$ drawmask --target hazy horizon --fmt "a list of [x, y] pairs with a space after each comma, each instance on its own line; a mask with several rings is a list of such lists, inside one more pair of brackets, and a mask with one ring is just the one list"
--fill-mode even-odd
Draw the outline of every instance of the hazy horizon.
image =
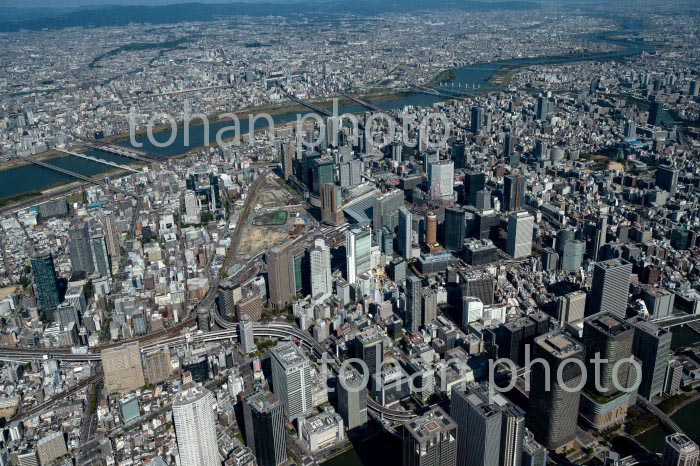
[[[36, 9], [43, 8], [56, 9], [77, 8], [95, 6], [95, 7], [114, 6], [162, 6], [171, 4], [194, 3], [225, 4], [230, 3], [282, 3], [286, 4], [301, 3], [332, 3], [339, 0], [34, 0], [30, 1], [22, 0], [5, 0], [5, 8], [30, 9]], [[503, 0], [476, 0], [485, 3], [495, 3]], [[526, 2], [531, 0], [513, 0], [518, 1]], [[381, 0], [377, 3], [383, 3]]]

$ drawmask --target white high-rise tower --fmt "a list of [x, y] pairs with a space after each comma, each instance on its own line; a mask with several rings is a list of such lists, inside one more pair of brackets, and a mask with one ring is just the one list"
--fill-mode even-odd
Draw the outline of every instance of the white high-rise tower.
[[330, 249], [323, 238], [319, 237], [314, 240], [314, 245], [309, 251], [311, 275], [311, 294], [313, 298], [320, 297], [324, 298], [332, 294], [331, 254]]
[[346, 232], [347, 256], [346, 262], [347, 264], [347, 281], [350, 285], [355, 283], [359, 275], [370, 272], [371, 268], [371, 230], [368, 225], [361, 227], [357, 226], [350, 229]]
[[212, 393], [202, 387], [193, 387], [177, 394], [173, 403], [173, 417], [180, 460], [180, 464], [190, 466], [217, 466], [222, 463], [218, 453], [215, 414], [212, 408], [214, 401]]
[[526, 211], [512, 212], [508, 219], [508, 231], [506, 252], [516, 259], [530, 255], [532, 251], [532, 239], [534, 224], [534, 217]]
[[293, 342], [281, 342], [271, 350], [271, 358], [273, 390], [283, 403], [285, 417], [291, 421], [310, 413], [313, 407], [311, 397], [311, 378], [309, 357]]

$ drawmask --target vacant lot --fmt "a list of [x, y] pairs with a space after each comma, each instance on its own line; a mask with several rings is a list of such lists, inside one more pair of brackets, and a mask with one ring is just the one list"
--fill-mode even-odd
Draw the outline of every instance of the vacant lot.
[[253, 225], [258, 226], [278, 226], [287, 224], [288, 214], [285, 210], [279, 210], [265, 213], [257, 216], [253, 219]]

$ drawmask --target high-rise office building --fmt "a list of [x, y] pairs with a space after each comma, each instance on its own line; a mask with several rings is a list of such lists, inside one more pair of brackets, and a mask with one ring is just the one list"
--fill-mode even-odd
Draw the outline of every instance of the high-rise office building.
[[293, 162], [295, 154], [295, 146], [291, 143], [285, 143], [280, 146], [283, 178], [286, 180], [293, 176]]
[[412, 256], [413, 245], [412, 214], [405, 206], [399, 207], [398, 222], [397, 249], [400, 255], [409, 260]]
[[466, 144], [462, 141], [456, 141], [450, 149], [450, 158], [454, 161], [455, 165], [455, 169], [461, 169], [465, 168], [467, 160], [466, 159]]
[[449, 200], [453, 198], [454, 180], [454, 165], [453, 161], [444, 160], [431, 163], [428, 167], [429, 194], [431, 198], [441, 200]]
[[402, 190], [394, 189], [375, 198], [373, 204], [373, 229], [376, 237], [383, 227], [387, 227], [392, 231], [398, 226], [398, 211], [404, 204], [404, 194]]
[[422, 303], [421, 299], [422, 295], [422, 280], [413, 273], [407, 275], [406, 284], [406, 289], [405, 324], [406, 328], [411, 332], [416, 332], [420, 329], [422, 314]]
[[568, 241], [563, 247], [561, 255], [561, 269], [564, 271], [570, 271], [575, 272], [579, 270], [583, 262], [586, 247], [585, 242], [578, 240]]
[[502, 210], [507, 211], [516, 211], [525, 207], [525, 195], [527, 179], [524, 175], [509, 175], [504, 177], [503, 199]]
[[392, 258], [394, 254], [394, 240], [397, 238], [393, 231], [389, 230], [387, 227], [383, 227], [379, 236], [381, 238], [381, 242], [380, 246], [383, 253], [384, 252], [387, 258]]
[[125, 393], [133, 391], [145, 385], [145, 380], [141, 356], [140, 347], [138, 342], [134, 342], [124, 344], [118, 347], [106, 349], [100, 353], [104, 376], [104, 388], [108, 394], [120, 392]]
[[80, 326], [80, 318], [79, 313], [74, 303], [64, 301], [57, 309], [56, 314], [58, 318], [58, 321], [62, 327], [68, 326], [72, 321], [76, 326]]
[[673, 312], [675, 298], [675, 294], [669, 290], [664, 288], [649, 288], [644, 291], [643, 299], [650, 317], [655, 320], [661, 318], [669, 317]]
[[286, 437], [286, 432], [284, 424], [284, 407], [278, 396], [264, 389], [245, 398], [243, 405], [245, 431], [247, 446], [252, 450], [259, 466], [278, 466], [287, 460]]
[[508, 218], [508, 227], [506, 252], [515, 258], [519, 258], [529, 256], [532, 251], [532, 240], [534, 224], [534, 217], [526, 211], [512, 212]]
[[521, 454], [525, 432], [525, 421], [524, 412], [499, 394], [491, 396], [486, 389], [476, 384], [471, 384], [464, 388], [456, 386], [451, 391], [451, 416], [458, 425], [457, 464], [469, 466], [486, 466], [490, 465], [519, 466], [521, 461]]
[[553, 108], [553, 104], [548, 98], [544, 96], [540, 96], [537, 100], [536, 111], [536, 120], [545, 120]]
[[109, 254], [112, 260], [113, 264], [118, 261], [120, 254], [119, 232], [116, 223], [116, 217], [114, 213], [110, 211], [105, 211], [101, 217], [101, 222], [105, 237]]
[[445, 209], [444, 232], [444, 246], [446, 250], [454, 251], [458, 251], [462, 250], [466, 233], [466, 213], [463, 209], [456, 207], [449, 207]]
[[343, 204], [342, 191], [340, 187], [331, 183], [325, 183], [321, 189], [322, 211], [322, 221], [327, 224], [335, 226], [342, 224], [344, 221], [344, 215], [342, 209]]
[[591, 248], [590, 255], [593, 260], [602, 260], [603, 258], [604, 247], [607, 240], [607, 228], [608, 218], [607, 214], [601, 214], [596, 223], [590, 244]]
[[428, 246], [432, 246], [437, 244], [437, 218], [435, 213], [431, 211], [426, 214], [426, 234], [425, 241]]
[[677, 191], [678, 182], [679, 174], [679, 170], [671, 167], [661, 166], [657, 168], [655, 176], [656, 185], [662, 189], [669, 192], [671, 195], [675, 195]]
[[525, 412], [517, 406], [509, 402], [501, 395], [496, 395], [492, 399], [502, 412], [500, 466], [520, 466], [522, 458], [522, 454], [525, 432]]
[[578, 291], [572, 292], [558, 298], [558, 321], [562, 327], [569, 323], [581, 320], [585, 317], [586, 293], [579, 289]]
[[254, 340], [253, 321], [246, 315], [241, 317], [238, 328], [239, 339], [240, 343], [241, 351], [245, 354], [249, 354], [257, 350]]
[[696, 466], [700, 458], [700, 450], [698, 446], [685, 435], [681, 433], [675, 433], [666, 437], [665, 446], [661, 464], [664, 466]]
[[215, 414], [212, 408], [215, 400], [210, 391], [202, 387], [193, 387], [179, 392], [175, 397], [172, 407], [180, 464], [191, 466], [213, 466], [221, 464], [218, 449]]
[[394, 140], [391, 145], [391, 158], [395, 161], [399, 163], [401, 163], [403, 159], [403, 146], [400, 140]]
[[462, 297], [467, 296], [476, 297], [486, 306], [494, 305], [494, 300], [496, 281], [494, 277], [487, 272], [472, 272], [470, 273], [465, 273], [462, 277], [464, 282], [461, 286], [462, 292]]
[[515, 148], [516, 136], [512, 133], [506, 133], [504, 140], [504, 157], [508, 162], [512, 166], [516, 166], [520, 163], [519, 155], [516, 153]]
[[645, 398], [650, 399], [662, 393], [671, 350], [670, 350], [672, 335], [670, 331], [660, 328], [652, 322], [637, 319], [634, 323], [634, 334], [632, 352], [642, 363], [642, 375], [638, 393]]
[[335, 179], [335, 164], [333, 159], [327, 158], [319, 158], [312, 161], [312, 189], [315, 194], [320, 195], [321, 193], [321, 187], [325, 184], [330, 183], [334, 183]]
[[377, 379], [381, 374], [384, 361], [384, 341], [381, 333], [371, 328], [359, 334], [356, 338], [357, 357], [363, 361], [367, 366], [369, 378], [369, 386], [375, 391], [380, 387]]
[[356, 159], [350, 160], [349, 183], [351, 187], [353, 187], [358, 185], [362, 183], [363, 164], [362, 160]]
[[543, 364], [533, 364], [530, 376], [530, 389], [528, 413], [528, 424], [535, 437], [549, 449], [557, 451], [575, 439], [580, 397], [580, 391], [569, 390], [559, 384], [558, 378], [559, 366], [563, 366], [561, 373], [561, 381], [568, 387], [579, 387], [582, 379], [583, 369], [577, 364], [571, 363], [571, 359], [585, 360], [585, 351], [584, 346], [571, 337], [561, 332], [552, 332], [536, 338], [534, 344], [534, 359], [541, 358], [548, 362], [549, 367], [545, 368]]
[[432, 163], [440, 162], [440, 156], [439, 151], [433, 148], [433, 149], [421, 151], [423, 158], [423, 168], [425, 173], [429, 173], [430, 168], [429, 168]]
[[331, 256], [330, 249], [322, 237], [317, 237], [314, 241], [314, 246], [309, 251], [311, 294], [313, 298], [330, 296], [332, 292]]
[[548, 453], [545, 447], [536, 441], [533, 434], [526, 430], [523, 444], [521, 466], [546, 466], [548, 463]]
[[489, 239], [493, 240], [497, 238], [499, 234], [500, 218], [494, 210], [486, 210], [484, 211], [479, 211], [475, 213], [474, 222], [471, 235], [478, 239], [484, 240]]
[[93, 235], [90, 241], [95, 269], [101, 277], [107, 277], [111, 276], [112, 269], [104, 235]]
[[435, 290], [431, 288], [427, 288], [422, 290], [421, 299], [421, 326], [424, 326], [429, 323], [437, 319], [437, 294]]
[[658, 126], [661, 124], [663, 109], [663, 102], [656, 100], [650, 101], [650, 107], [648, 120], [648, 124], [654, 126]]
[[[597, 370], [599, 374], [599, 384], [602, 390], [598, 391], [595, 385], [595, 377], [587, 377], [587, 384], [589, 390], [594, 391], [603, 396], [608, 396], [619, 391], [614, 383], [613, 376], [613, 368], [620, 360], [627, 359], [631, 356], [634, 331], [631, 324], [614, 314], [607, 312], [603, 312], [587, 317], [584, 321], [583, 340], [589, 360], [599, 354], [600, 358], [608, 360], [597, 368], [591, 363], [587, 362], [588, 374], [594, 374]], [[616, 375], [617, 383], [620, 387], [627, 388], [629, 384], [630, 370], [630, 364], [621, 364]]]
[[280, 247], [274, 247], [267, 251], [266, 256], [269, 296], [269, 302], [271, 307], [275, 309], [281, 309], [291, 302], [296, 291], [292, 290], [290, 272], [290, 260], [288, 252], [284, 249]]
[[471, 112], [470, 129], [472, 133], [477, 134], [482, 130], [484, 123], [484, 119], [485, 109], [482, 107], [472, 107]]
[[291, 342], [280, 342], [271, 350], [273, 390], [281, 400], [284, 407], [284, 413], [286, 418], [291, 421], [310, 413], [313, 407], [311, 397], [312, 393], [311, 384], [310, 363], [308, 357], [303, 350]]
[[695, 97], [697, 97], [700, 93], [700, 81], [696, 80], [690, 83], [689, 90], [689, 95]]
[[371, 229], [366, 225], [364, 226], [354, 226], [346, 232], [346, 243], [347, 253], [346, 262], [347, 280], [349, 284], [354, 284], [358, 276], [371, 271]]
[[349, 431], [350, 430], [365, 425], [368, 419], [367, 402], [367, 387], [363, 382], [363, 377], [358, 371], [351, 367], [349, 367], [339, 375], [336, 387], [338, 399], [338, 411]]
[[292, 245], [288, 250], [290, 289], [293, 295], [301, 294], [306, 295], [310, 293], [310, 276], [309, 272], [310, 268], [308, 251], [304, 242], [296, 245]]
[[527, 354], [526, 350], [529, 346], [531, 350], [535, 338], [548, 332], [550, 320], [548, 315], [542, 312], [538, 312], [525, 316], [520, 316], [509, 321], [499, 328], [497, 334], [498, 349], [500, 357], [507, 358], [521, 366], [525, 364]]
[[457, 442], [457, 425], [441, 408], [437, 407], [427, 413], [404, 424], [403, 455], [403, 466], [456, 466]]
[[464, 202], [469, 205], [476, 206], [477, 202], [477, 194], [485, 189], [486, 177], [485, 173], [477, 171], [469, 171], [464, 174], [464, 180], [463, 184], [464, 188]]
[[55, 268], [52, 254], [47, 252], [33, 255], [31, 259], [31, 265], [38, 298], [42, 313], [47, 321], [54, 322], [54, 313], [61, 301], [59, 293], [58, 280]]
[[626, 316], [629, 292], [630, 282], [632, 271], [632, 264], [621, 259], [612, 259], [595, 263], [590, 296], [589, 315], [603, 311], [610, 312], [624, 319]]

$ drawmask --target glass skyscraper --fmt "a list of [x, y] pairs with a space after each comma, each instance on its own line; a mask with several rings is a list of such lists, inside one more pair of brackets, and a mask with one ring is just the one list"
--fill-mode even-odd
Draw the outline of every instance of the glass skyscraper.
[[58, 282], [54, 264], [53, 258], [51, 253], [35, 254], [31, 260], [31, 264], [39, 302], [44, 318], [51, 323], [54, 319], [54, 313], [61, 301], [59, 293]]

